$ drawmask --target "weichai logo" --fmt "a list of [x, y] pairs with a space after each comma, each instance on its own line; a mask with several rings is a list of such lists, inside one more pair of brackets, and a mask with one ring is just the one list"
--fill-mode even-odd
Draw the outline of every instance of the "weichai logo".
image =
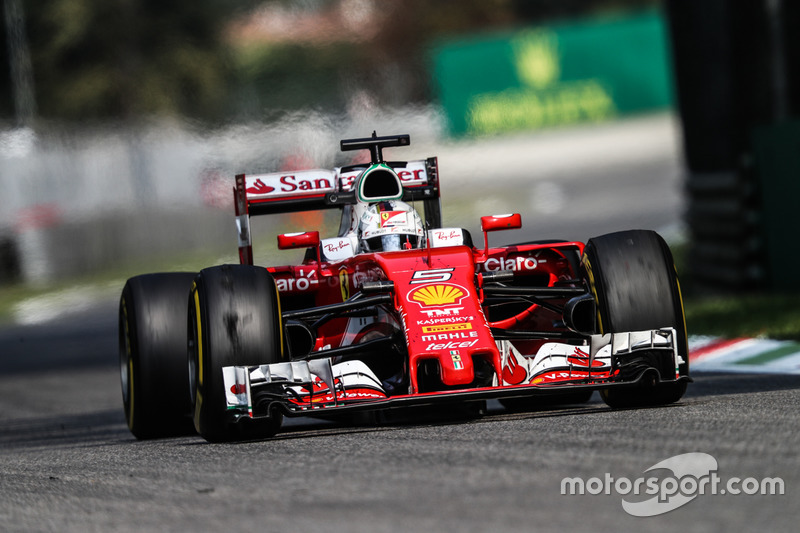
[[460, 303], [462, 299], [466, 296], [466, 292], [463, 288], [453, 284], [433, 284], [424, 286], [414, 289], [408, 293], [408, 299], [415, 302], [424, 307], [429, 306], [436, 306], [455, 305]]

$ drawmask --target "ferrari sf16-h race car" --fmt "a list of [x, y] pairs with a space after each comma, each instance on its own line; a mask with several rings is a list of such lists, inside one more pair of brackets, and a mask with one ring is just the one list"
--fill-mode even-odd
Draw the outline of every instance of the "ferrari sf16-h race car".
[[[373, 136], [341, 141], [341, 150], [369, 150], [370, 162], [332, 169], [236, 176], [234, 192], [240, 264], [215, 266], [193, 273], [156, 273], [128, 279], [120, 304], [120, 367], [124, 408], [129, 428], [138, 439], [195, 431], [211, 442], [275, 435], [285, 416], [339, 417], [343, 414], [438, 404], [474, 406], [493, 398], [517, 407], [553, 399], [571, 402], [586, 401], [595, 389], [610, 407], [665, 405], [680, 400], [690, 382], [686, 331], [679, 285], [669, 248], [657, 233], [644, 230], [622, 231], [579, 242], [547, 240], [496, 247], [489, 244], [489, 233], [522, 227], [519, 213], [481, 217], [482, 241], [475, 243], [467, 229], [442, 226], [438, 160], [384, 161], [383, 148], [409, 145], [409, 135]], [[305, 249], [305, 257], [297, 266], [254, 266], [250, 227], [251, 216], [338, 208], [343, 216], [337, 236], [322, 238], [317, 230], [278, 235], [278, 249]]]

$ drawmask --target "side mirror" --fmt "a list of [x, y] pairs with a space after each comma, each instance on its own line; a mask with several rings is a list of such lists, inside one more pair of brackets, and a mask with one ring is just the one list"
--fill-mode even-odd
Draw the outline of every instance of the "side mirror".
[[521, 216], [518, 212], [514, 214], [508, 214], [487, 216], [481, 217], [481, 227], [483, 232], [497, 231], [511, 229], [521, 229]]
[[319, 231], [309, 231], [311, 232], [279, 234], [278, 237], [278, 248], [282, 250], [290, 249], [319, 247], [320, 242]]
[[488, 256], [488, 233], [494, 231], [508, 230], [521, 228], [521, 216], [518, 212], [513, 214], [508, 214], [487, 216], [481, 217], [481, 228], [484, 233], [484, 257]]

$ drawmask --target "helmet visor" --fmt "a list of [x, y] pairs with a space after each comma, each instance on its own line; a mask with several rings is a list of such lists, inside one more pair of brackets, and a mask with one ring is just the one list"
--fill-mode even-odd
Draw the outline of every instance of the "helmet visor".
[[364, 240], [366, 251], [370, 251], [374, 252], [381, 251], [386, 252], [402, 250], [408, 248], [417, 248], [419, 239], [416, 235], [402, 234], [390, 234]]

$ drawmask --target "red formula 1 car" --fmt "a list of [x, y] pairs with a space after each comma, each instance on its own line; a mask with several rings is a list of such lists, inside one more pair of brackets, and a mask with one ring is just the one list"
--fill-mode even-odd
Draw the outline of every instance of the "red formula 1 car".
[[[595, 389], [611, 407], [667, 404], [681, 399], [690, 380], [685, 323], [679, 286], [669, 249], [661, 237], [652, 231], [634, 230], [594, 237], [587, 242], [543, 241], [499, 247], [489, 246], [489, 233], [521, 227], [520, 214], [482, 217], [483, 242], [474, 242], [466, 229], [442, 226], [437, 160], [390, 162], [383, 159], [383, 148], [409, 145], [409, 135], [342, 140], [341, 150], [369, 150], [372, 162], [335, 169], [237, 176], [234, 192], [241, 264], [210, 267], [198, 273], [162, 273], [131, 277], [123, 290], [120, 309], [120, 363], [125, 414], [132, 433], [139, 438], [166, 436], [193, 428], [210, 442], [278, 432], [284, 416], [327, 416], [357, 411], [446, 403], [474, 406], [493, 398], [517, 406], [553, 398], [574, 402], [587, 399]], [[253, 266], [249, 221], [252, 216], [319, 209], [341, 209], [342, 223], [336, 236], [322, 239], [318, 231], [278, 235], [278, 248], [307, 250], [301, 265], [271, 267]]]

